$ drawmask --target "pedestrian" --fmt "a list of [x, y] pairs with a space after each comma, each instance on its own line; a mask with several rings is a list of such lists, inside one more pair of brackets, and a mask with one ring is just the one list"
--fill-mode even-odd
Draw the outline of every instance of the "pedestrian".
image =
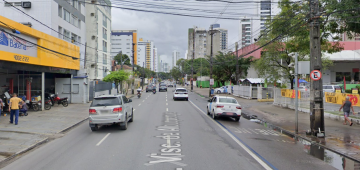
[[15, 125], [18, 125], [19, 110], [19, 106], [20, 102], [22, 106], [23, 102], [22, 99], [18, 98], [16, 93], [13, 93], [13, 97], [10, 100], [9, 110], [10, 114], [10, 123], [13, 123], [13, 116], [15, 116]]
[[343, 107], [344, 117], [344, 123], [342, 124], [347, 125], [347, 120], [350, 124], [351, 127], [353, 123], [352, 122], [349, 118], [348, 119], [350, 112], [350, 107], [352, 111], [355, 116], [355, 114], [351, 101], [350, 103], [350, 99], [349, 96], [346, 96], [346, 100], [342, 105], [339, 110], [340, 112]]
[[28, 110], [27, 103], [26, 105], [25, 101], [23, 101], [22, 106], [19, 112], [20, 112], [24, 113], [22, 114], [26, 116], [28, 114], [26, 114]]

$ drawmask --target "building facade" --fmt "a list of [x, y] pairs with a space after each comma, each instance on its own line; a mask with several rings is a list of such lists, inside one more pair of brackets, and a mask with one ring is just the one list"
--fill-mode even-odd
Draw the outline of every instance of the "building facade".
[[172, 67], [173, 67], [177, 66], [176, 62], [180, 59], [180, 52], [176, 50], [174, 50], [172, 54]]
[[[86, 4], [86, 28], [87, 26], [86, 34], [87, 46], [95, 48], [87, 48], [86, 54], [86, 70], [90, 80], [102, 80], [111, 70], [111, 60], [112, 62], [111, 55], [111, 8], [106, 6], [100, 6], [103, 5], [111, 5], [111, 2], [108, 0], [99, 0], [95, 1], [90, 1], [94, 4]], [[102, 5], [95, 5], [100, 4]]]
[[143, 41], [143, 39], [139, 39], [138, 46], [138, 58], [137, 65], [144, 67], [150, 70], [154, 71], [156, 64], [156, 59], [154, 56], [154, 51], [155, 45], [154, 47], [154, 42], [150, 41]]
[[157, 47], [156, 49], [154, 45], [153, 52], [153, 58], [154, 60], [153, 65], [154, 71], [153, 69], [154, 72], [158, 72], [158, 56]]
[[[84, 75], [85, 73], [84, 67], [86, 34], [85, 15], [86, 13], [85, 4], [80, 1], [74, 0], [54, 0], [50, 1], [34, 0], [28, 0], [31, 4], [31, 8], [23, 8], [21, 1], [8, 1], [9, 3], [4, 4], [0, 6], [1, 16], [5, 17], [28, 26], [34, 29], [55, 37], [57, 37], [73, 44], [80, 48], [80, 69], [77, 73], [77, 75]], [[22, 10], [26, 13], [40, 21], [40, 23], [23, 14], [19, 12], [15, 12], [16, 8]], [[42, 23], [50, 27], [49, 28], [41, 24]]]
[[[192, 59], [192, 58], [196, 59], [199, 58], [203, 58], [206, 56], [206, 52], [207, 44], [206, 45], [207, 37], [207, 31], [204, 29], [194, 26], [194, 28], [189, 28], [188, 33], [188, 54], [187, 59]], [[194, 49], [195, 46], [195, 51]]]
[[137, 49], [137, 30], [112, 30], [111, 35], [111, 59], [112, 59], [121, 52], [122, 54], [126, 54], [129, 58], [131, 64], [132, 64], [134, 59], [134, 64], [138, 63], [137, 62], [137, 50], [132, 51], [134, 50], [132, 49]]
[[[228, 31], [229, 30], [220, 28], [220, 24], [215, 24], [211, 25], [213, 28], [213, 30], [217, 30], [217, 32], [213, 34], [212, 40], [213, 42], [213, 56], [215, 56], [220, 52], [226, 53], [228, 50]], [[208, 48], [206, 48], [206, 56], [210, 56], [211, 54], [211, 36], [209, 31], [208, 33], [206, 43], [208, 46]], [[210, 28], [211, 30], [211, 27]]]

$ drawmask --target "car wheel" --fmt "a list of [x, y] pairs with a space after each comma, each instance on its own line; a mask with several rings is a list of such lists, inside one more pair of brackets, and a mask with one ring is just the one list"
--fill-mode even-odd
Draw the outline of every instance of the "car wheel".
[[240, 120], [240, 116], [239, 118], [235, 118], [235, 122], [238, 122]]
[[[119, 126], [120, 130], [127, 130], [128, 126], [128, 122], [126, 119], [125, 122], [122, 123], [121, 122]], [[127, 115], [126, 116], [127, 118]]]
[[210, 115], [210, 113], [208, 107], [207, 108], [207, 114]]
[[217, 92], [218, 94], [222, 92], [220, 91], [219, 89]]
[[93, 131], [97, 131], [98, 129], [98, 125], [95, 125], [95, 127], [91, 127], [92, 132]]

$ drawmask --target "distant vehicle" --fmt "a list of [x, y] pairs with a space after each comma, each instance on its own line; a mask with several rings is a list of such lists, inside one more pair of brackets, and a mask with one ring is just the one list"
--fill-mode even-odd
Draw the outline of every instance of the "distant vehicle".
[[125, 95], [102, 95], [94, 98], [89, 109], [89, 125], [92, 131], [96, 131], [100, 128], [98, 126], [115, 124], [119, 125], [119, 129], [124, 130], [128, 129], [128, 122], [133, 122], [134, 118], [132, 105], [130, 104], [132, 101], [131, 99], [127, 99]]
[[324, 95], [326, 91], [327, 92], [335, 93], [337, 88], [340, 89], [341, 89], [341, 87], [337, 85], [323, 85], [323, 89]]
[[173, 96], [173, 100], [183, 99], [187, 101], [188, 101], [188, 93], [186, 89], [184, 88], [176, 88], [176, 90], [174, 92]]
[[153, 84], [149, 85], [147, 85], [146, 88], [146, 92], [150, 91], [150, 92], [154, 90], [156, 91], [156, 86]]
[[[214, 89], [214, 92], [219, 93], [217, 94], [224, 93], [225, 93], [225, 88], [224, 87], [228, 88], [227, 89], [228, 92], [229, 90], [229, 86], [222, 86], [222, 87]], [[231, 89], [230, 88], [230, 90], [231, 90]]]
[[170, 84], [166, 87], [175, 87], [171, 84]]
[[164, 83], [160, 84], [159, 88], [159, 92], [163, 91], [167, 91], [167, 87], [166, 84], [162, 84]]
[[208, 100], [207, 109], [208, 116], [209, 115], [211, 115], [213, 119], [216, 119], [220, 117], [230, 117], [235, 119], [235, 121], [239, 121], [242, 113], [241, 112], [241, 106], [237, 101], [235, 98], [222, 96], [214, 96], [213, 98]]

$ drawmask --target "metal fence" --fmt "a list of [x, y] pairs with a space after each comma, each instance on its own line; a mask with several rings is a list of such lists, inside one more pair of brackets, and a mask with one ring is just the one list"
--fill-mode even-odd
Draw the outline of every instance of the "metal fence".
[[94, 81], [90, 82], [89, 96], [89, 100], [92, 101], [94, 97], [96, 97], [100, 95], [113, 94], [111, 93], [112, 87], [112, 83], [108, 82], [98, 81]]
[[[285, 91], [279, 88], [275, 88], [274, 91], [274, 103], [272, 104], [293, 109], [295, 108], [295, 98], [289, 97], [289, 95], [285, 94], [289, 91]], [[308, 91], [299, 91], [300, 97], [298, 98], [298, 102], [299, 106], [298, 107], [300, 111], [303, 111], [310, 110], [310, 92]]]
[[272, 87], [257, 87], [257, 99], [273, 99], [274, 97], [274, 88]]
[[249, 86], [240, 86], [236, 85], [234, 86], [233, 87], [233, 95], [236, 96], [249, 99], [256, 99], [258, 94], [256, 93], [258, 93], [258, 89], [257, 87]]

